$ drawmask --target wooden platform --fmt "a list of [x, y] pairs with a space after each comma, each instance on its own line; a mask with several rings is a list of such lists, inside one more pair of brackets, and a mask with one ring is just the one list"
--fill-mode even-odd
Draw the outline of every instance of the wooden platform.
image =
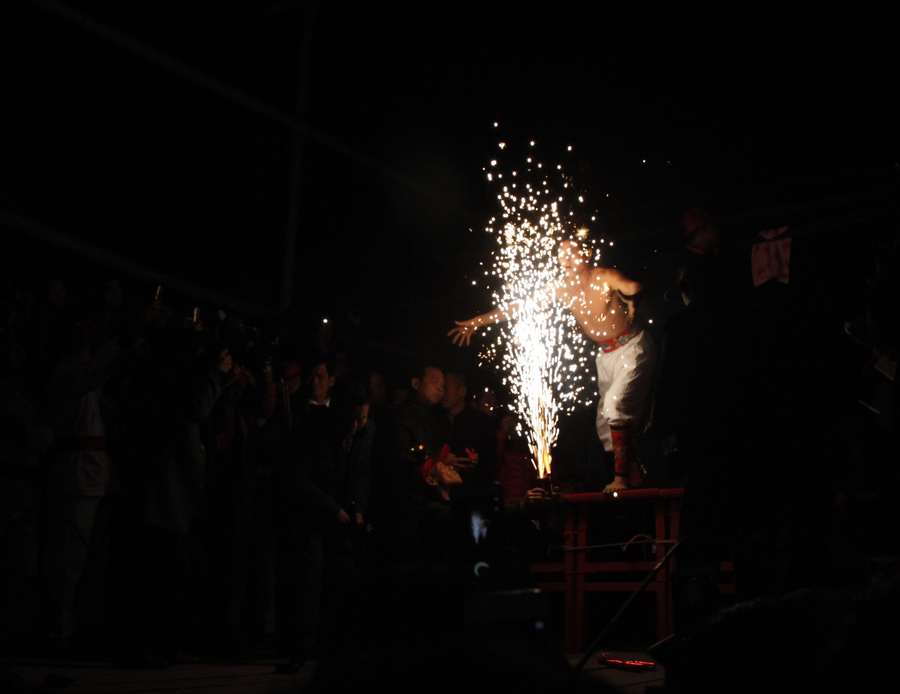
[[[546, 593], [564, 593], [565, 644], [567, 653], [582, 652], [587, 646], [585, 635], [586, 597], [593, 592], [615, 592], [623, 595], [622, 601], [640, 587], [645, 577], [659, 565], [655, 578], [644, 588], [644, 592], [654, 597], [656, 612], [656, 640], [660, 640], [671, 634], [673, 629], [672, 598], [669, 566], [662, 562], [668, 550], [678, 539], [680, 513], [683, 489], [650, 489], [625, 490], [616, 495], [599, 493], [567, 495], [563, 497], [565, 512], [564, 553], [561, 560], [554, 562], [532, 563], [531, 570], [539, 579], [540, 589]], [[617, 539], [621, 546], [610, 559], [597, 559], [593, 555], [591, 512], [593, 508], [619, 508], [637, 504], [646, 505], [653, 523], [643, 530], [629, 527], [627, 535]], [[644, 560], [624, 559], [622, 549], [635, 542], [650, 542], [652, 549]]]

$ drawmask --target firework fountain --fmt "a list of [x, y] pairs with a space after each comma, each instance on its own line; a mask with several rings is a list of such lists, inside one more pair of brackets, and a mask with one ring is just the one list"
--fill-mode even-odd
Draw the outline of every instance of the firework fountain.
[[[557, 247], [562, 240], [585, 237], [576, 227], [576, 209], [583, 201], [560, 164], [547, 167], [533, 155], [535, 142], [530, 142], [529, 153], [519, 167], [502, 172], [496, 159], [486, 169], [488, 179], [500, 188], [497, 194], [501, 215], [492, 219], [486, 229], [496, 239], [497, 247], [493, 253], [493, 267], [484, 273], [494, 278], [493, 300], [496, 307], [512, 320], [497, 325], [482, 355], [483, 361], [493, 362], [504, 374], [504, 381], [514, 397], [514, 407], [521, 417], [539, 477], [544, 478], [549, 474], [551, 450], [557, 438], [559, 414], [596, 395], [587, 361], [591, 354], [591, 344], [564, 303], [555, 298], [562, 279], [561, 268], [556, 259]], [[507, 145], [500, 143], [499, 148], [504, 151]]]

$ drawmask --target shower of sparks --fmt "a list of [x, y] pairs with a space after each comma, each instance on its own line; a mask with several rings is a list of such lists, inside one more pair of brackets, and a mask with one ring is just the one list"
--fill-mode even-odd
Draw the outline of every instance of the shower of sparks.
[[[556, 258], [559, 243], [567, 238], [586, 242], [587, 229], [576, 226], [576, 212], [584, 201], [561, 166], [543, 166], [534, 152], [534, 142], [530, 142], [525, 160], [520, 167], [504, 172], [495, 158], [486, 169], [488, 180], [497, 182], [501, 217], [491, 219], [486, 230], [495, 237], [498, 246], [493, 253], [493, 268], [485, 273], [497, 279], [492, 300], [512, 318], [490, 331], [492, 340], [482, 353], [483, 360], [494, 362], [503, 373], [514, 399], [514, 407], [525, 422], [525, 430], [539, 476], [543, 479], [550, 471], [551, 450], [557, 439], [559, 414], [596, 395], [588, 364], [593, 344], [583, 333], [573, 315], [561, 301], [554, 300], [554, 287], [560, 286], [563, 271]], [[599, 248], [593, 254], [594, 263], [600, 258]]]

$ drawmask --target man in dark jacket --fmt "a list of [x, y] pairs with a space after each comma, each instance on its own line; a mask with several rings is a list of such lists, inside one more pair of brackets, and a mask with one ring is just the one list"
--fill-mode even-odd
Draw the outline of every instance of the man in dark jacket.
[[441, 412], [439, 417], [444, 427], [443, 437], [449, 443], [450, 451], [460, 458], [470, 458], [471, 464], [467, 472], [461, 464], [456, 467], [463, 468], [466, 482], [485, 483], [493, 483], [496, 473], [497, 447], [496, 428], [491, 417], [473, 408], [469, 403], [466, 377], [462, 372], [446, 371], [444, 375], [444, 392], [441, 402]]
[[[427, 501], [414, 489], [414, 476], [428, 457], [436, 456], [445, 442], [442, 438], [442, 427], [436, 415], [435, 409], [444, 394], [444, 379], [442, 371], [434, 366], [423, 366], [417, 370], [411, 381], [411, 394], [393, 413], [390, 421], [381, 434], [376, 474], [378, 514], [376, 521], [376, 530], [381, 540], [381, 546], [387, 560], [401, 564], [416, 563], [420, 555], [420, 520]], [[452, 465], [459, 462], [452, 454], [447, 462]]]

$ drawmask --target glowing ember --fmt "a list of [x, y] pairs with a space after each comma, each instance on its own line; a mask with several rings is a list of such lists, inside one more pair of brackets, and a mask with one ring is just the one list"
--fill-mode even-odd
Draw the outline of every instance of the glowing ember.
[[[551, 449], [557, 439], [559, 413], [572, 409], [586, 395], [589, 400], [596, 393], [587, 391], [587, 385], [594, 380], [587, 364], [594, 343], [585, 337], [568, 307], [555, 298], [562, 285], [562, 268], [556, 258], [559, 243], [566, 239], [585, 239], [587, 231], [576, 224], [575, 208], [583, 202], [560, 165], [544, 167], [535, 154], [533, 140], [523, 166], [512, 171], [513, 181], [503, 183], [501, 174], [488, 175], [488, 180], [500, 179], [502, 187], [497, 196], [501, 208], [500, 221], [492, 219], [487, 227], [498, 243], [491, 272], [500, 286], [493, 291], [494, 305], [511, 320], [500, 323], [482, 357], [498, 364], [515, 399], [515, 408], [525, 421], [529, 444], [540, 478], [550, 472]], [[491, 168], [497, 171], [498, 161], [491, 160]], [[600, 258], [599, 250], [593, 253], [594, 263]]]

